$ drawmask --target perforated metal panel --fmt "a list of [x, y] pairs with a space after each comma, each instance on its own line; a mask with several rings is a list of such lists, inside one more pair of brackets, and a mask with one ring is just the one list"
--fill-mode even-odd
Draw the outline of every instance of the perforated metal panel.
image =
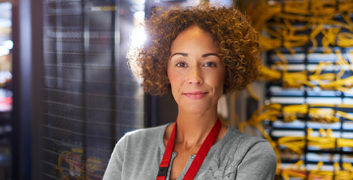
[[133, 19], [132, 4], [128, 1], [98, 1], [88, 0], [84, 1], [72, 0], [55, 1], [51, 0], [43, 0], [43, 65], [44, 75], [42, 79], [44, 82], [42, 103], [43, 107], [42, 117], [43, 139], [42, 179], [101, 179], [115, 144], [126, 132], [143, 127], [143, 95], [127, 66], [125, 56], [130, 33], [133, 26]]

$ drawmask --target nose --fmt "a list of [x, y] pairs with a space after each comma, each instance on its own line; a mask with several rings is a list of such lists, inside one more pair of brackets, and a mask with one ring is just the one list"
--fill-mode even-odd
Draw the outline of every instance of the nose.
[[201, 72], [202, 71], [198, 68], [200, 67], [193, 67], [195, 68], [191, 68], [191, 70], [189, 78], [189, 84], [200, 85], [198, 84], [203, 84], [203, 80]]

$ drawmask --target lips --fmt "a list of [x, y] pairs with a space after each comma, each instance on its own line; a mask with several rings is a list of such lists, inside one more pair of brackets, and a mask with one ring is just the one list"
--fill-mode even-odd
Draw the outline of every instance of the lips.
[[190, 99], [195, 100], [203, 98], [208, 92], [199, 91], [195, 91], [193, 92], [183, 93], [184, 95]]

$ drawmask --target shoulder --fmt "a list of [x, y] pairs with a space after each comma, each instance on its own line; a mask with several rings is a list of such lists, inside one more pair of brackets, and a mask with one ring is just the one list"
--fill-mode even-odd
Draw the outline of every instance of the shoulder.
[[160, 137], [163, 137], [164, 132], [168, 124], [164, 125], [158, 126], [157, 127], [147, 128], [140, 129], [132, 131], [126, 133], [123, 138], [124, 140], [130, 142], [128, 143], [143, 142], [158, 141]]
[[130, 136], [128, 137], [133, 138], [144, 137], [146, 135], [153, 135], [151, 136], [157, 135], [157, 137], [159, 133], [163, 133], [166, 128], [169, 125], [167, 124], [163, 125], [154, 127], [148, 128], [139, 129], [128, 132], [127, 132], [125, 136]]
[[233, 160], [233, 167], [237, 168], [232, 170], [237, 172], [236, 177], [240, 179], [264, 179], [269, 180], [273, 179], [276, 171], [277, 161], [275, 153], [272, 147], [269, 142], [265, 139], [260, 137], [251, 136], [232, 128], [229, 128], [230, 132], [228, 143], [232, 144], [230, 148], [234, 149], [234, 151], [228, 154], [228, 158]]
[[154, 173], [158, 171], [159, 159], [161, 152], [160, 148], [162, 143], [163, 143], [162, 139], [164, 131], [167, 125], [163, 125], [157, 127], [141, 129], [136, 130], [126, 133], [117, 143], [110, 158], [109, 163], [104, 175], [104, 179], [144, 179], [140, 177], [146, 177], [146, 179], [150, 179], [156, 176]]
[[229, 127], [227, 134], [228, 137], [227, 138], [228, 143], [237, 144], [238, 144], [239, 148], [250, 148], [257, 145], [258, 144], [268, 144], [269, 146], [269, 142], [266, 139], [259, 137], [249, 135], [242, 132], [236, 129]]
[[117, 142], [112, 154], [116, 154], [116, 156], [124, 156], [124, 158], [134, 159], [139, 158], [146, 155], [146, 153], [150, 153], [159, 149], [160, 149], [161, 145], [163, 142], [162, 138], [163, 138], [164, 131], [167, 125], [164, 125], [156, 127], [140, 129], [128, 132]]
[[145, 151], [150, 151], [162, 148], [164, 144], [163, 143], [163, 138], [164, 132], [166, 128], [169, 124], [165, 124], [165, 125], [158, 126], [156, 127], [139, 129], [128, 132], [120, 139], [116, 145], [116, 148], [123, 148], [125, 152], [134, 153], [139, 153]]
[[273, 149], [269, 142], [266, 139], [259, 137], [252, 136], [244, 133], [240, 131], [229, 127], [227, 134], [227, 138], [225, 143], [224, 141], [225, 146], [227, 146], [226, 149], [230, 148], [235, 150], [230, 154], [227, 154], [230, 156], [235, 155], [233, 156], [237, 156], [237, 158], [240, 162], [246, 157], [252, 156], [256, 157], [257, 156], [261, 156], [261, 159], [270, 160], [276, 162], [276, 157]]

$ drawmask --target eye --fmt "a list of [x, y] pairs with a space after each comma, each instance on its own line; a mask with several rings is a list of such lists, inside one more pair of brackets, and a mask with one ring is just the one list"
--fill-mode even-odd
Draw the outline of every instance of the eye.
[[209, 67], [216, 67], [216, 63], [210, 62], [208, 62], [204, 64], [204, 66]]
[[182, 62], [180, 62], [176, 64], [176, 66], [181, 67], [186, 67], [187, 66], [186, 63]]

